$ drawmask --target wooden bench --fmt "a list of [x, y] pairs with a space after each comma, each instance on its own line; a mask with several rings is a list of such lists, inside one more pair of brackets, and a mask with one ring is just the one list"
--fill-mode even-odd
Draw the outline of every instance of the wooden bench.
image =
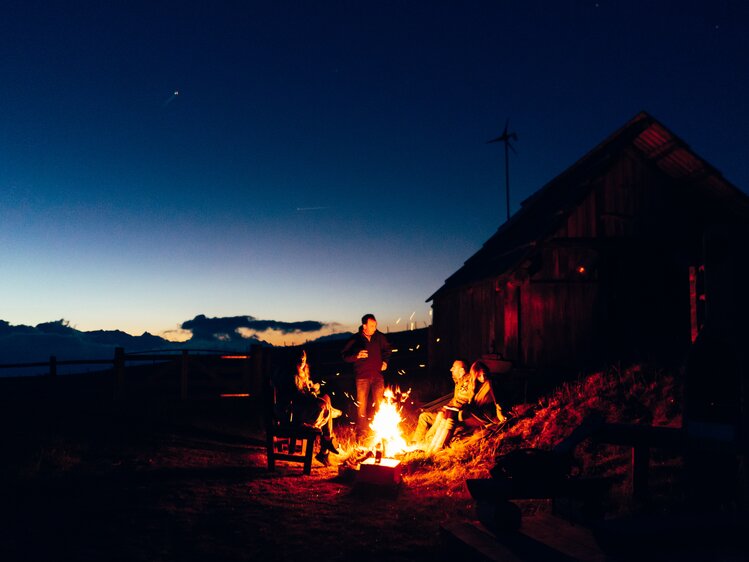
[[316, 439], [321, 436], [321, 430], [294, 424], [290, 416], [283, 412], [279, 411], [276, 388], [270, 383], [266, 389], [266, 406], [264, 415], [266, 435], [266, 447], [268, 470], [274, 472], [276, 460], [280, 460], [303, 463], [303, 471], [304, 475], [310, 475]]

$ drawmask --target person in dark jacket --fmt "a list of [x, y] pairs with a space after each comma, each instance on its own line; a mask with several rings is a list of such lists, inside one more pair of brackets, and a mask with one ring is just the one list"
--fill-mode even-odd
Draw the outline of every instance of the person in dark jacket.
[[384, 389], [384, 379], [382, 373], [387, 367], [387, 362], [392, 352], [390, 344], [384, 334], [377, 330], [377, 320], [373, 314], [365, 314], [362, 318], [362, 324], [358, 332], [349, 339], [342, 350], [342, 357], [345, 362], [352, 363], [356, 384], [356, 392], [358, 412], [357, 421], [357, 433], [361, 440], [368, 432], [367, 416], [369, 407], [373, 405], [373, 413], [383, 399]]

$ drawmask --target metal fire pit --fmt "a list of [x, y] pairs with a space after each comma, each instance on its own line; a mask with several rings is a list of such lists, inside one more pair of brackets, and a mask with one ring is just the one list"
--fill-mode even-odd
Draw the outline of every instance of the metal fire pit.
[[357, 483], [387, 486], [393, 486], [401, 483], [401, 461], [391, 458], [383, 458], [378, 461], [373, 458], [368, 458], [361, 462], [359, 472], [357, 476]]

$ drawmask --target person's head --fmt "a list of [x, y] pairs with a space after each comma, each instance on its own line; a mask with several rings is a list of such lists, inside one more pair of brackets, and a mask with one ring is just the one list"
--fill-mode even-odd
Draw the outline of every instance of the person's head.
[[459, 359], [454, 361], [450, 370], [452, 375], [453, 382], [457, 383], [466, 373], [466, 365], [465, 361]]
[[301, 354], [300, 358], [297, 364], [297, 374], [300, 376], [309, 376], [309, 366], [307, 362], [307, 358], [306, 351], [303, 350]]
[[480, 361], [476, 361], [471, 365], [470, 372], [475, 378], [478, 382], [484, 382], [488, 373], [488, 367], [484, 363]]
[[375, 332], [377, 328], [377, 320], [373, 314], [365, 314], [362, 318], [362, 330], [365, 336], [372, 336]]

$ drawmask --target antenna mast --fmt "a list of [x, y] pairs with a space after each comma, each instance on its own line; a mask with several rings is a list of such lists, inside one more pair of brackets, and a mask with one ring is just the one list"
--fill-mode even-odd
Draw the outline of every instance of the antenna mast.
[[502, 135], [494, 139], [486, 142], [488, 143], [504, 142], [505, 164], [506, 203], [506, 209], [507, 219], [509, 222], [510, 216], [510, 196], [509, 163], [509, 149], [516, 153], [516, 152], [510, 141], [517, 141], [517, 134], [514, 132], [508, 132], [509, 123], [509, 119], [508, 117]]

